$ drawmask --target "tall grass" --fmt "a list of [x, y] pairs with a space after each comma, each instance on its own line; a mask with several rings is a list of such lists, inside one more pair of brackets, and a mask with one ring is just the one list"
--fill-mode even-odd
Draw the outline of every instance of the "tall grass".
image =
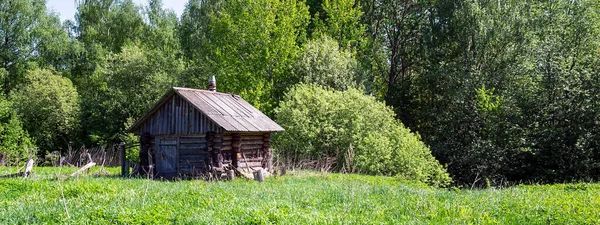
[[[390, 177], [304, 172], [291, 172], [286, 176], [269, 178], [263, 183], [238, 179], [230, 182], [184, 181], [170, 182], [166, 181], [93, 176], [94, 168], [87, 176], [61, 181], [56, 180], [56, 168], [37, 168], [32, 179], [13, 178], [0, 180], [0, 224], [66, 223], [71, 224], [125, 224], [159, 224], [172, 223], [195, 224], [296, 224], [300, 223], [321, 224], [518, 224], [599, 224], [600, 218], [600, 184], [525, 185], [501, 189], [471, 190], [450, 190], [433, 188], [422, 185], [402, 182]], [[76, 168], [62, 168], [61, 173], [68, 174], [77, 169]], [[110, 172], [116, 174], [119, 169], [111, 167]], [[0, 168], [0, 175], [5, 168]]]

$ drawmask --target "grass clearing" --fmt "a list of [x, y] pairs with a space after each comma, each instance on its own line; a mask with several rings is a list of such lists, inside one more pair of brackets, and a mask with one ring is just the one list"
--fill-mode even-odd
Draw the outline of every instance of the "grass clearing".
[[[12, 178], [0, 180], [0, 224], [66, 223], [70, 224], [109, 223], [129, 223], [162, 224], [166, 223], [203, 224], [293, 224], [301, 223], [324, 224], [509, 224], [600, 224], [600, 184], [524, 185], [502, 189], [468, 190], [455, 191], [402, 182], [389, 177], [348, 174], [329, 174], [301, 171], [297, 171], [283, 177], [267, 178], [264, 183], [252, 182], [239, 179], [229, 182], [211, 182], [195, 180], [174, 182], [142, 179], [124, 179], [117, 177], [95, 177], [91, 175], [63, 181], [55, 180], [57, 168], [36, 167], [32, 179]], [[78, 169], [66, 167], [61, 169], [60, 174], [70, 174]], [[10, 168], [0, 167], [0, 174], [8, 174]], [[120, 168], [107, 168], [111, 173], [117, 174]], [[97, 172], [100, 168], [93, 168], [91, 173]]]

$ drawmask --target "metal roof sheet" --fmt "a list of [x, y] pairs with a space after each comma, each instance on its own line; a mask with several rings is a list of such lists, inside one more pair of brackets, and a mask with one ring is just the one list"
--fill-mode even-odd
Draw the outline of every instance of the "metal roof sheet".
[[190, 103], [198, 110], [204, 114], [217, 124], [227, 131], [250, 132], [264, 132], [283, 131], [284, 129], [257, 109], [237, 95], [212, 91], [195, 89], [174, 87], [141, 118], [128, 129], [130, 133], [144, 122], [174, 94], [177, 94]]

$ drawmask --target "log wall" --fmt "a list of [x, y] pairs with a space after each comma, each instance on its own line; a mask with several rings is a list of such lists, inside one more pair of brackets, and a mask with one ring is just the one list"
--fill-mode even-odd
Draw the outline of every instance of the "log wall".
[[[159, 136], [159, 138], [171, 137], [176, 138], [178, 155], [177, 166], [177, 170], [180, 175], [185, 175], [194, 176], [208, 171], [209, 166], [220, 167], [230, 164], [242, 169], [259, 168], [257, 167], [268, 168], [268, 162], [270, 142], [270, 138], [269, 133], [220, 133], [208, 132], [207, 134], [182, 136], [170, 135]], [[149, 155], [149, 163], [155, 163], [153, 159], [157, 150], [156, 141], [152, 140]], [[159, 174], [159, 170], [154, 172]]]
[[207, 150], [207, 142], [204, 136], [200, 136], [196, 137], [179, 137], [179, 166], [178, 170], [179, 174], [192, 175], [196, 175], [201, 173], [205, 171], [210, 160], [209, 152]]
[[270, 138], [269, 133], [225, 133], [223, 137], [223, 147], [222, 151], [225, 160], [235, 166], [241, 168], [254, 168], [261, 167], [266, 168], [267, 166], [265, 163], [268, 156], [267, 152], [270, 147]]

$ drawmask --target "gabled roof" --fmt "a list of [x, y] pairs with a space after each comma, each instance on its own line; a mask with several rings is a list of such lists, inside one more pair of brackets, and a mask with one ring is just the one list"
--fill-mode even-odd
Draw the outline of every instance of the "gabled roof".
[[180, 96], [191, 104], [199, 111], [207, 116], [211, 120], [221, 127], [226, 131], [251, 132], [264, 132], [283, 131], [284, 129], [264, 114], [237, 95], [212, 91], [186, 88], [173, 87], [148, 111], [126, 131], [133, 132], [148, 119], [175, 94]]

